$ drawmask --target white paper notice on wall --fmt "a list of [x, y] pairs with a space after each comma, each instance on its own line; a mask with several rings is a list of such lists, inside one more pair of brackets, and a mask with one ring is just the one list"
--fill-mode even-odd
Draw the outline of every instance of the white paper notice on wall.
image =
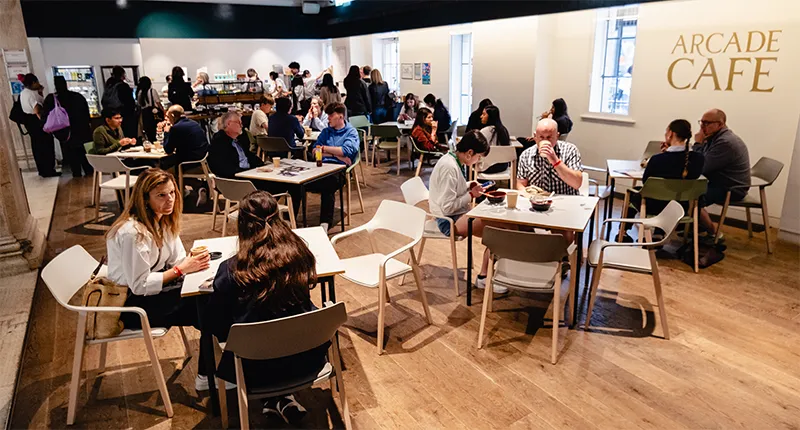
[[24, 49], [20, 50], [12, 50], [4, 49], [3, 51], [5, 59], [6, 64], [15, 63], [27, 63], [28, 61], [26, 52]]
[[16, 95], [21, 93], [22, 89], [22, 85], [17, 76], [30, 73], [30, 68], [28, 63], [26, 51], [24, 50], [13, 50], [3, 49], [3, 61], [5, 65], [9, 82], [11, 88], [12, 94]]

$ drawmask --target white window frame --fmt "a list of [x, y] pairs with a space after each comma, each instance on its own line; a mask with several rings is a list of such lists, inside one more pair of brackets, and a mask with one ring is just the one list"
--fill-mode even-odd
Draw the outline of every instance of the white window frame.
[[[618, 7], [599, 9], [597, 15], [593, 64], [589, 108], [589, 112], [626, 117], [630, 115], [630, 108], [632, 81], [632, 69], [634, 61], [636, 36], [638, 36], [638, 4], [632, 4]], [[624, 56], [628, 57], [630, 67], [624, 70], [620, 70], [619, 63]], [[623, 29], [634, 27], [633, 35], [625, 35]], [[612, 26], [616, 27], [616, 35], [609, 37], [609, 31]], [[613, 73], [606, 72], [610, 64], [615, 64]], [[610, 43], [614, 44], [613, 52], [609, 52], [608, 47]], [[628, 48], [629, 52], [623, 53], [623, 44]], [[621, 90], [623, 96], [617, 96]], [[608, 95], [613, 92], [614, 96]]]
[[381, 56], [381, 73], [384, 80], [388, 84], [390, 91], [400, 94], [400, 67], [399, 44], [399, 37], [380, 38]]
[[461, 126], [466, 123], [471, 112], [473, 91], [472, 82], [473, 48], [473, 41], [471, 33], [451, 34], [451, 41], [450, 52], [451, 56], [450, 97], [450, 107], [451, 115], [458, 115], [457, 122]]
[[323, 41], [322, 52], [322, 69], [333, 65], [333, 51], [332, 40], [328, 39], [328, 40]]

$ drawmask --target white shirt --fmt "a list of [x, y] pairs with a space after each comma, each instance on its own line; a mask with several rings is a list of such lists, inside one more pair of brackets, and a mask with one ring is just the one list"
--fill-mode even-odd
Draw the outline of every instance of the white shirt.
[[471, 202], [468, 185], [462, 170], [452, 153], [449, 153], [439, 159], [434, 168], [429, 181], [429, 207], [432, 214], [440, 216], [451, 216], [464, 214], [470, 210]]
[[273, 97], [277, 97], [280, 90], [280, 92], [286, 91], [284, 89], [284, 85], [281, 79], [279, 78], [274, 81], [270, 80], [268, 82], [268, 91]]
[[24, 88], [20, 95], [20, 101], [22, 108], [23, 112], [27, 114], [35, 114], [35, 105], [43, 105], [43, 97], [36, 91], [26, 88]]
[[266, 135], [268, 134], [267, 130], [268, 120], [267, 114], [260, 109], [254, 109], [251, 119], [251, 123], [249, 129], [250, 133], [254, 136], [261, 135]]
[[133, 294], [149, 296], [180, 287], [180, 283], [167, 286], [163, 285], [163, 272], [173, 267], [186, 257], [186, 253], [180, 238], [168, 236], [164, 238], [163, 244], [159, 250], [153, 238], [142, 225], [131, 219], [121, 226], [113, 237], [107, 240], [108, 272], [108, 278], [120, 285], [127, 286]]
[[320, 108], [320, 115], [317, 117], [312, 119], [311, 116], [310, 111], [305, 117], [302, 124], [305, 127], [311, 127], [315, 131], [321, 131], [328, 127], [328, 115]]
[[497, 134], [495, 131], [495, 126], [485, 126], [480, 131], [486, 139], [490, 146], [497, 146]]

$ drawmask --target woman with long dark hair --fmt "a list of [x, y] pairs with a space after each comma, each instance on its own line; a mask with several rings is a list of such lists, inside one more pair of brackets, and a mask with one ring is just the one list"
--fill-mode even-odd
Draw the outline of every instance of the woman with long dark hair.
[[[481, 121], [484, 127], [480, 130], [491, 146], [510, 146], [510, 141], [509, 132], [503, 124], [500, 115], [499, 108], [493, 105], [489, 105], [484, 108], [484, 112], [481, 116]], [[487, 173], [497, 173], [505, 171], [509, 167], [509, 163], [498, 163], [488, 167], [482, 172]]]
[[434, 119], [433, 113], [426, 106], [418, 110], [414, 125], [413, 124], [411, 135], [416, 142], [418, 146], [428, 151], [446, 151], [448, 148], [447, 144], [440, 144], [437, 135], [438, 125]]
[[[234, 256], [221, 264], [213, 282], [214, 289], [204, 315], [204, 329], [212, 333], [221, 341], [225, 341], [233, 324], [267, 321], [301, 314], [315, 309], [310, 298], [309, 286], [316, 282], [315, 258], [301, 238], [294, 234], [280, 217], [278, 203], [268, 192], [256, 191], [245, 197], [239, 204], [238, 233], [238, 251]], [[261, 361], [243, 360], [246, 384], [251, 387], [288, 381], [317, 372], [325, 365], [329, 344], [289, 357]], [[278, 414], [288, 422], [296, 422], [306, 410], [290, 394], [266, 400], [263, 412]], [[235, 382], [234, 362], [231, 352], [224, 352], [219, 365], [217, 375], [226, 381]]]
[[345, 88], [346, 96], [344, 103], [347, 109], [348, 118], [361, 115], [368, 116], [372, 110], [372, 105], [369, 94], [367, 84], [361, 78], [360, 68], [356, 65], [352, 65], [349, 70], [348, 74], [345, 78], [343, 82]]
[[573, 123], [568, 114], [567, 105], [563, 98], [560, 98], [553, 100], [552, 105], [550, 110], [543, 113], [541, 118], [552, 118], [558, 125], [558, 131], [559, 135], [566, 135], [571, 132]]
[[433, 94], [428, 93], [423, 100], [428, 108], [433, 111], [433, 117], [438, 125], [439, 134], [438, 138], [442, 142], [446, 137], [444, 133], [446, 131], [451, 127], [451, 116], [447, 108], [440, 98], [436, 98]]
[[164, 119], [164, 110], [157, 92], [152, 86], [152, 82], [149, 77], [144, 76], [140, 78], [137, 88], [136, 100], [140, 115], [141, 120], [142, 130], [147, 139], [153, 143], [156, 139], [156, 132], [157, 124]]
[[168, 87], [168, 99], [173, 104], [181, 105], [185, 111], [192, 111], [192, 98], [194, 95], [194, 91], [191, 85], [185, 79], [185, 74], [180, 66], [175, 66], [172, 70], [172, 79]]
[[320, 98], [322, 105], [323, 110], [328, 105], [332, 103], [342, 103], [342, 98], [341, 93], [336, 85], [335, 85], [333, 77], [330, 73], [323, 74], [322, 83], [320, 89]]
[[475, 130], [481, 130], [483, 127], [481, 117], [483, 115], [484, 109], [488, 106], [493, 105], [492, 101], [487, 98], [480, 101], [477, 109], [471, 113], [466, 127], [466, 131]]
[[420, 110], [419, 102], [416, 97], [413, 93], [409, 93], [404, 97], [403, 105], [397, 119], [398, 122], [401, 122], [409, 120], [416, 120], [417, 115], [419, 108]]

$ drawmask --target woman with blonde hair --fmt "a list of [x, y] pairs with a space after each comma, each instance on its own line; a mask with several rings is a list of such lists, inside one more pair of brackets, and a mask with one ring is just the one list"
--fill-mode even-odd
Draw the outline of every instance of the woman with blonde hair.
[[[212, 293], [203, 317], [203, 329], [209, 331], [221, 342], [226, 341], [232, 324], [260, 322], [297, 315], [314, 310], [308, 287], [316, 282], [316, 259], [302, 239], [293, 233], [288, 225], [280, 218], [278, 204], [272, 195], [264, 191], [256, 191], [246, 196], [239, 204], [238, 231], [238, 252], [220, 265], [214, 280]], [[325, 366], [328, 343], [290, 357], [267, 360], [243, 360], [246, 386], [254, 388], [297, 380], [309, 374], [316, 374]], [[288, 423], [296, 424], [305, 414], [305, 409], [289, 394], [266, 400], [263, 412], [279, 415]], [[235, 381], [235, 368], [232, 354], [224, 351], [216, 375], [227, 381]]]
[[[107, 234], [108, 279], [129, 289], [129, 294], [124, 306], [133, 306], [143, 308], [147, 314], [151, 327], [192, 326], [199, 328], [194, 298], [181, 299], [180, 294], [183, 276], [209, 268], [209, 252], [204, 252], [195, 256], [187, 256], [179, 235], [182, 206], [182, 195], [178, 192], [174, 176], [160, 169], [152, 168], [139, 175], [128, 203]], [[126, 329], [141, 329], [141, 322], [137, 314], [124, 312], [120, 318]], [[202, 390], [208, 387], [207, 379], [202, 376], [204, 368], [199, 365], [195, 388]], [[204, 362], [201, 351], [200, 363]]]
[[388, 120], [389, 116], [388, 112], [392, 110], [393, 101], [389, 95], [390, 90], [388, 84], [384, 81], [380, 72], [376, 67], [370, 71], [370, 78], [371, 82], [368, 89], [372, 102], [372, 123], [379, 124]]

